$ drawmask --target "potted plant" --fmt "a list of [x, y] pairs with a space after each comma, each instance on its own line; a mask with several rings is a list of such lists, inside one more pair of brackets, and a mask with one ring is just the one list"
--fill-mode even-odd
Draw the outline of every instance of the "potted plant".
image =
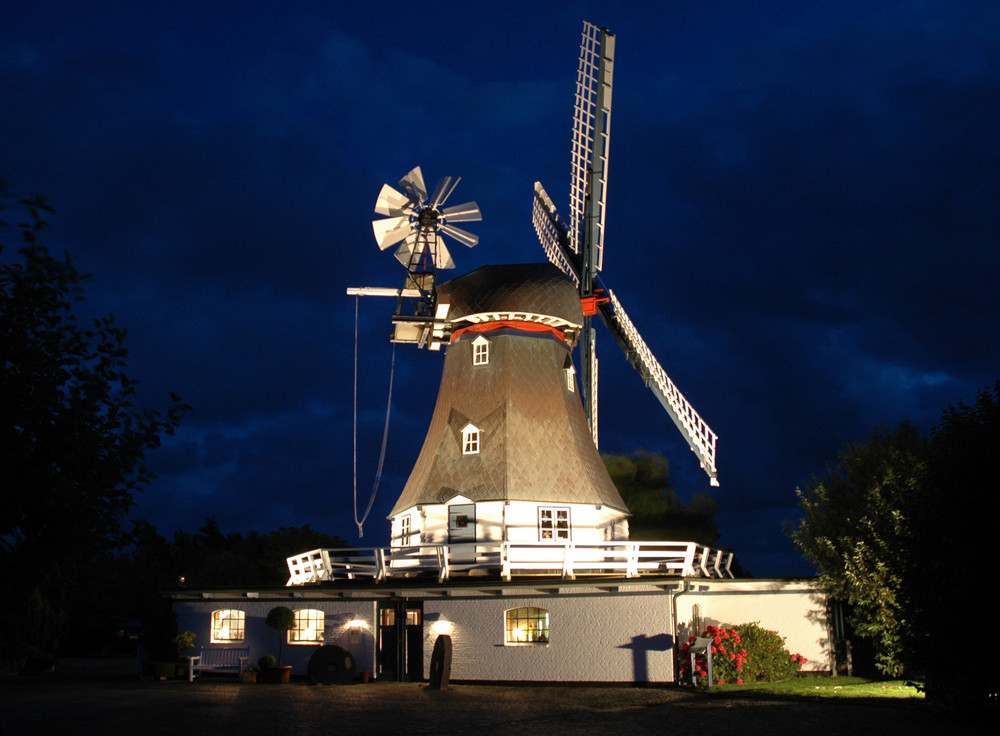
[[267, 626], [278, 633], [279, 649], [277, 664], [269, 667], [265, 670], [262, 657], [261, 663], [262, 677], [266, 671], [266, 681], [287, 683], [290, 679], [291, 667], [282, 664], [283, 643], [287, 633], [294, 626], [294, 613], [290, 608], [283, 606], [277, 606], [269, 611], [265, 620]]
[[196, 637], [195, 633], [189, 630], [186, 630], [175, 637], [174, 642], [177, 648], [179, 654], [183, 655], [186, 652], [193, 649]]
[[243, 683], [252, 684], [257, 682], [258, 669], [248, 663], [244, 665], [241, 674], [241, 679]]
[[172, 632], [164, 632], [161, 627], [153, 627], [145, 635], [141, 643], [139, 656], [144, 662], [143, 673], [157, 680], [173, 679], [187, 676], [188, 661], [183, 655], [193, 649], [196, 636], [192, 631], [186, 631], [179, 635], [171, 637]]
[[182, 678], [186, 677], [190, 666], [190, 657], [194, 654], [195, 646], [196, 634], [190, 630], [186, 630], [175, 637], [173, 641], [177, 652], [177, 671], [176, 676]]

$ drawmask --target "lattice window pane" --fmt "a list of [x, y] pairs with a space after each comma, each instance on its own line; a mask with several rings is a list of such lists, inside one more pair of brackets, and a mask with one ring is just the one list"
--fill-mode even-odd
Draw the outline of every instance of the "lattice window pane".
[[325, 612], [314, 609], [299, 609], [294, 611], [294, 621], [293, 626], [288, 633], [288, 640], [290, 644], [314, 644], [323, 642], [325, 619]]
[[505, 644], [543, 644], [549, 642], [549, 612], [544, 609], [533, 607], [523, 607], [505, 611]]
[[242, 610], [232, 609], [212, 611], [211, 631], [210, 638], [211, 643], [223, 643], [242, 642], [245, 637], [245, 614]]
[[571, 533], [570, 512], [569, 508], [539, 507], [539, 539], [543, 541], [550, 540], [571, 540]]

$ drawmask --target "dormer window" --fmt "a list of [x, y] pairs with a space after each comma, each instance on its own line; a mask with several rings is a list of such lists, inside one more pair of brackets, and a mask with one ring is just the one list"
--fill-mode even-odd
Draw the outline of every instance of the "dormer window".
[[489, 363], [489, 340], [482, 336], [478, 336], [472, 343], [473, 366], [486, 365]]
[[462, 446], [464, 455], [479, 454], [480, 446], [480, 430], [470, 423], [462, 431]]

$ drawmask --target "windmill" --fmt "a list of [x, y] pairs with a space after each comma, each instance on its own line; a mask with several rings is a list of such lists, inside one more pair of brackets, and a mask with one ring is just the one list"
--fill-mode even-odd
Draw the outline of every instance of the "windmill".
[[712, 485], [718, 486], [716, 463], [717, 436], [678, 390], [650, 350], [612, 291], [604, 286], [599, 278], [603, 263], [615, 35], [605, 29], [584, 21], [576, 88], [571, 154], [570, 214], [568, 225], [560, 218], [552, 201], [539, 181], [534, 184], [533, 224], [548, 258], [577, 284], [586, 315], [580, 342], [581, 382], [586, 415], [596, 444], [598, 435], [597, 364], [595, 349], [596, 333], [591, 323], [593, 316], [599, 315], [628, 359], [663, 406], [698, 458]]
[[394, 318], [393, 342], [417, 343], [438, 350], [441, 341], [432, 339], [432, 325], [435, 314], [436, 295], [435, 288], [437, 270], [454, 268], [455, 264], [444, 241], [445, 235], [470, 248], [478, 243], [479, 237], [451, 223], [479, 221], [483, 218], [478, 205], [472, 201], [448, 207], [443, 206], [462, 178], [451, 176], [441, 177], [429, 198], [421, 169], [417, 165], [398, 182], [403, 193], [384, 183], [376, 201], [375, 212], [387, 218], [372, 221], [377, 246], [383, 251], [399, 243], [394, 255], [407, 268], [404, 284], [400, 290], [364, 288], [348, 290], [351, 295], [396, 296], [398, 300]]

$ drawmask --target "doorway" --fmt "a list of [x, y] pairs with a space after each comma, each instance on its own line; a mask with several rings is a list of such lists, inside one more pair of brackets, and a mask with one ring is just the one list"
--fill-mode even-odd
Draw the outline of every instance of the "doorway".
[[423, 614], [421, 601], [379, 601], [378, 606], [378, 621], [377, 678], [392, 681], [420, 681], [424, 680], [423, 667]]

